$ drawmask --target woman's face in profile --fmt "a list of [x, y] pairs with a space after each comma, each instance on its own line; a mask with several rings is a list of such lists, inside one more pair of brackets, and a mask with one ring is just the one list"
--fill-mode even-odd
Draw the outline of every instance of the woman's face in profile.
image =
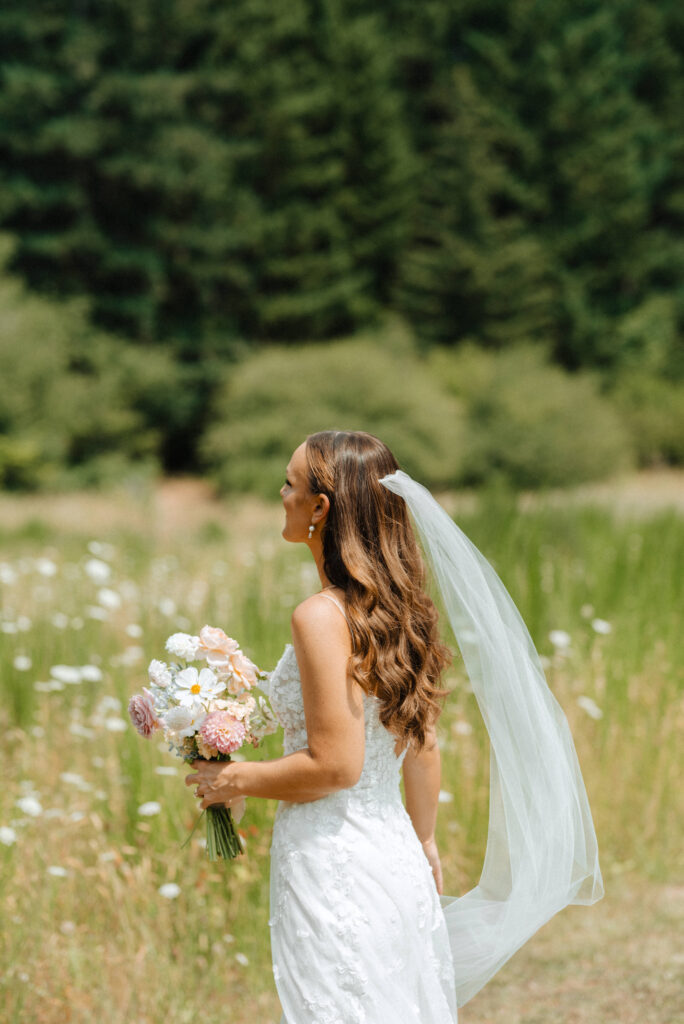
[[303, 442], [294, 452], [287, 465], [285, 482], [281, 488], [280, 493], [285, 510], [286, 518], [282, 534], [284, 539], [293, 542], [308, 541], [308, 530], [315, 501], [308, 489], [307, 477], [306, 448], [306, 442]]

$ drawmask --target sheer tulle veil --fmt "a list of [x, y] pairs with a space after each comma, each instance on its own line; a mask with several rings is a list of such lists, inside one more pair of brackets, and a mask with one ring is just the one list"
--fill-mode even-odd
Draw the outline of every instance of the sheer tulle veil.
[[455, 971], [456, 997], [459, 1008], [469, 1001], [505, 963], [551, 917], [570, 904], [592, 905], [604, 896], [596, 836], [584, 783], [567, 719], [548, 687], [537, 651], [518, 610], [496, 572], [425, 487], [400, 470], [381, 478], [381, 484], [404, 499], [413, 519], [430, 569], [438, 586], [490, 739], [490, 781], [488, 839], [479, 885], [460, 897], [441, 896]]

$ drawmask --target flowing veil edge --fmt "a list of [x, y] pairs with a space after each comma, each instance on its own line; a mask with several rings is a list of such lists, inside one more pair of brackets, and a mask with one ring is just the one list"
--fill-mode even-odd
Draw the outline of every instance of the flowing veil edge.
[[548, 686], [538, 654], [514, 602], [491, 565], [424, 486], [400, 470], [379, 479], [381, 484], [404, 499], [416, 525], [425, 555], [436, 581], [490, 739], [490, 781], [488, 835], [483, 867], [478, 885], [460, 897], [440, 896], [454, 965], [457, 1006], [463, 1007], [540, 927], [569, 904], [593, 905], [604, 896], [595, 829], [576, 752], [566, 716]]

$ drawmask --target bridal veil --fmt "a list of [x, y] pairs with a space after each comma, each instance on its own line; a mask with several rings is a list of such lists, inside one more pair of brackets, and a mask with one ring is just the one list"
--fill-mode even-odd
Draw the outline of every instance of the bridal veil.
[[490, 739], [490, 784], [488, 834], [483, 868], [478, 885], [460, 897], [441, 896], [454, 965], [457, 1005], [464, 1006], [544, 923], [569, 904], [592, 905], [604, 896], [596, 836], [583, 779], [566, 717], [550, 690], [532, 639], [515, 605], [496, 572], [425, 487], [400, 470], [383, 477], [379, 482], [406, 501], [441, 595]]

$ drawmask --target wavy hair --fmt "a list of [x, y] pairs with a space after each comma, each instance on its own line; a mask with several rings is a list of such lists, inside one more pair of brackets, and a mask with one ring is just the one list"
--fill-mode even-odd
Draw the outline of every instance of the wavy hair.
[[374, 435], [361, 431], [324, 430], [307, 436], [305, 449], [308, 472], [308, 485], [312, 494], [325, 493], [331, 504], [322, 531], [324, 570], [330, 582], [344, 590], [346, 611], [352, 637], [351, 674], [365, 692], [380, 698], [379, 720], [396, 736], [407, 740], [417, 752], [424, 748], [428, 731], [436, 723], [449, 690], [439, 688], [440, 677], [453, 658], [453, 652], [438, 639], [438, 611], [425, 589], [426, 570], [404, 500], [379, 483], [380, 478], [401, 468], [389, 448]]

